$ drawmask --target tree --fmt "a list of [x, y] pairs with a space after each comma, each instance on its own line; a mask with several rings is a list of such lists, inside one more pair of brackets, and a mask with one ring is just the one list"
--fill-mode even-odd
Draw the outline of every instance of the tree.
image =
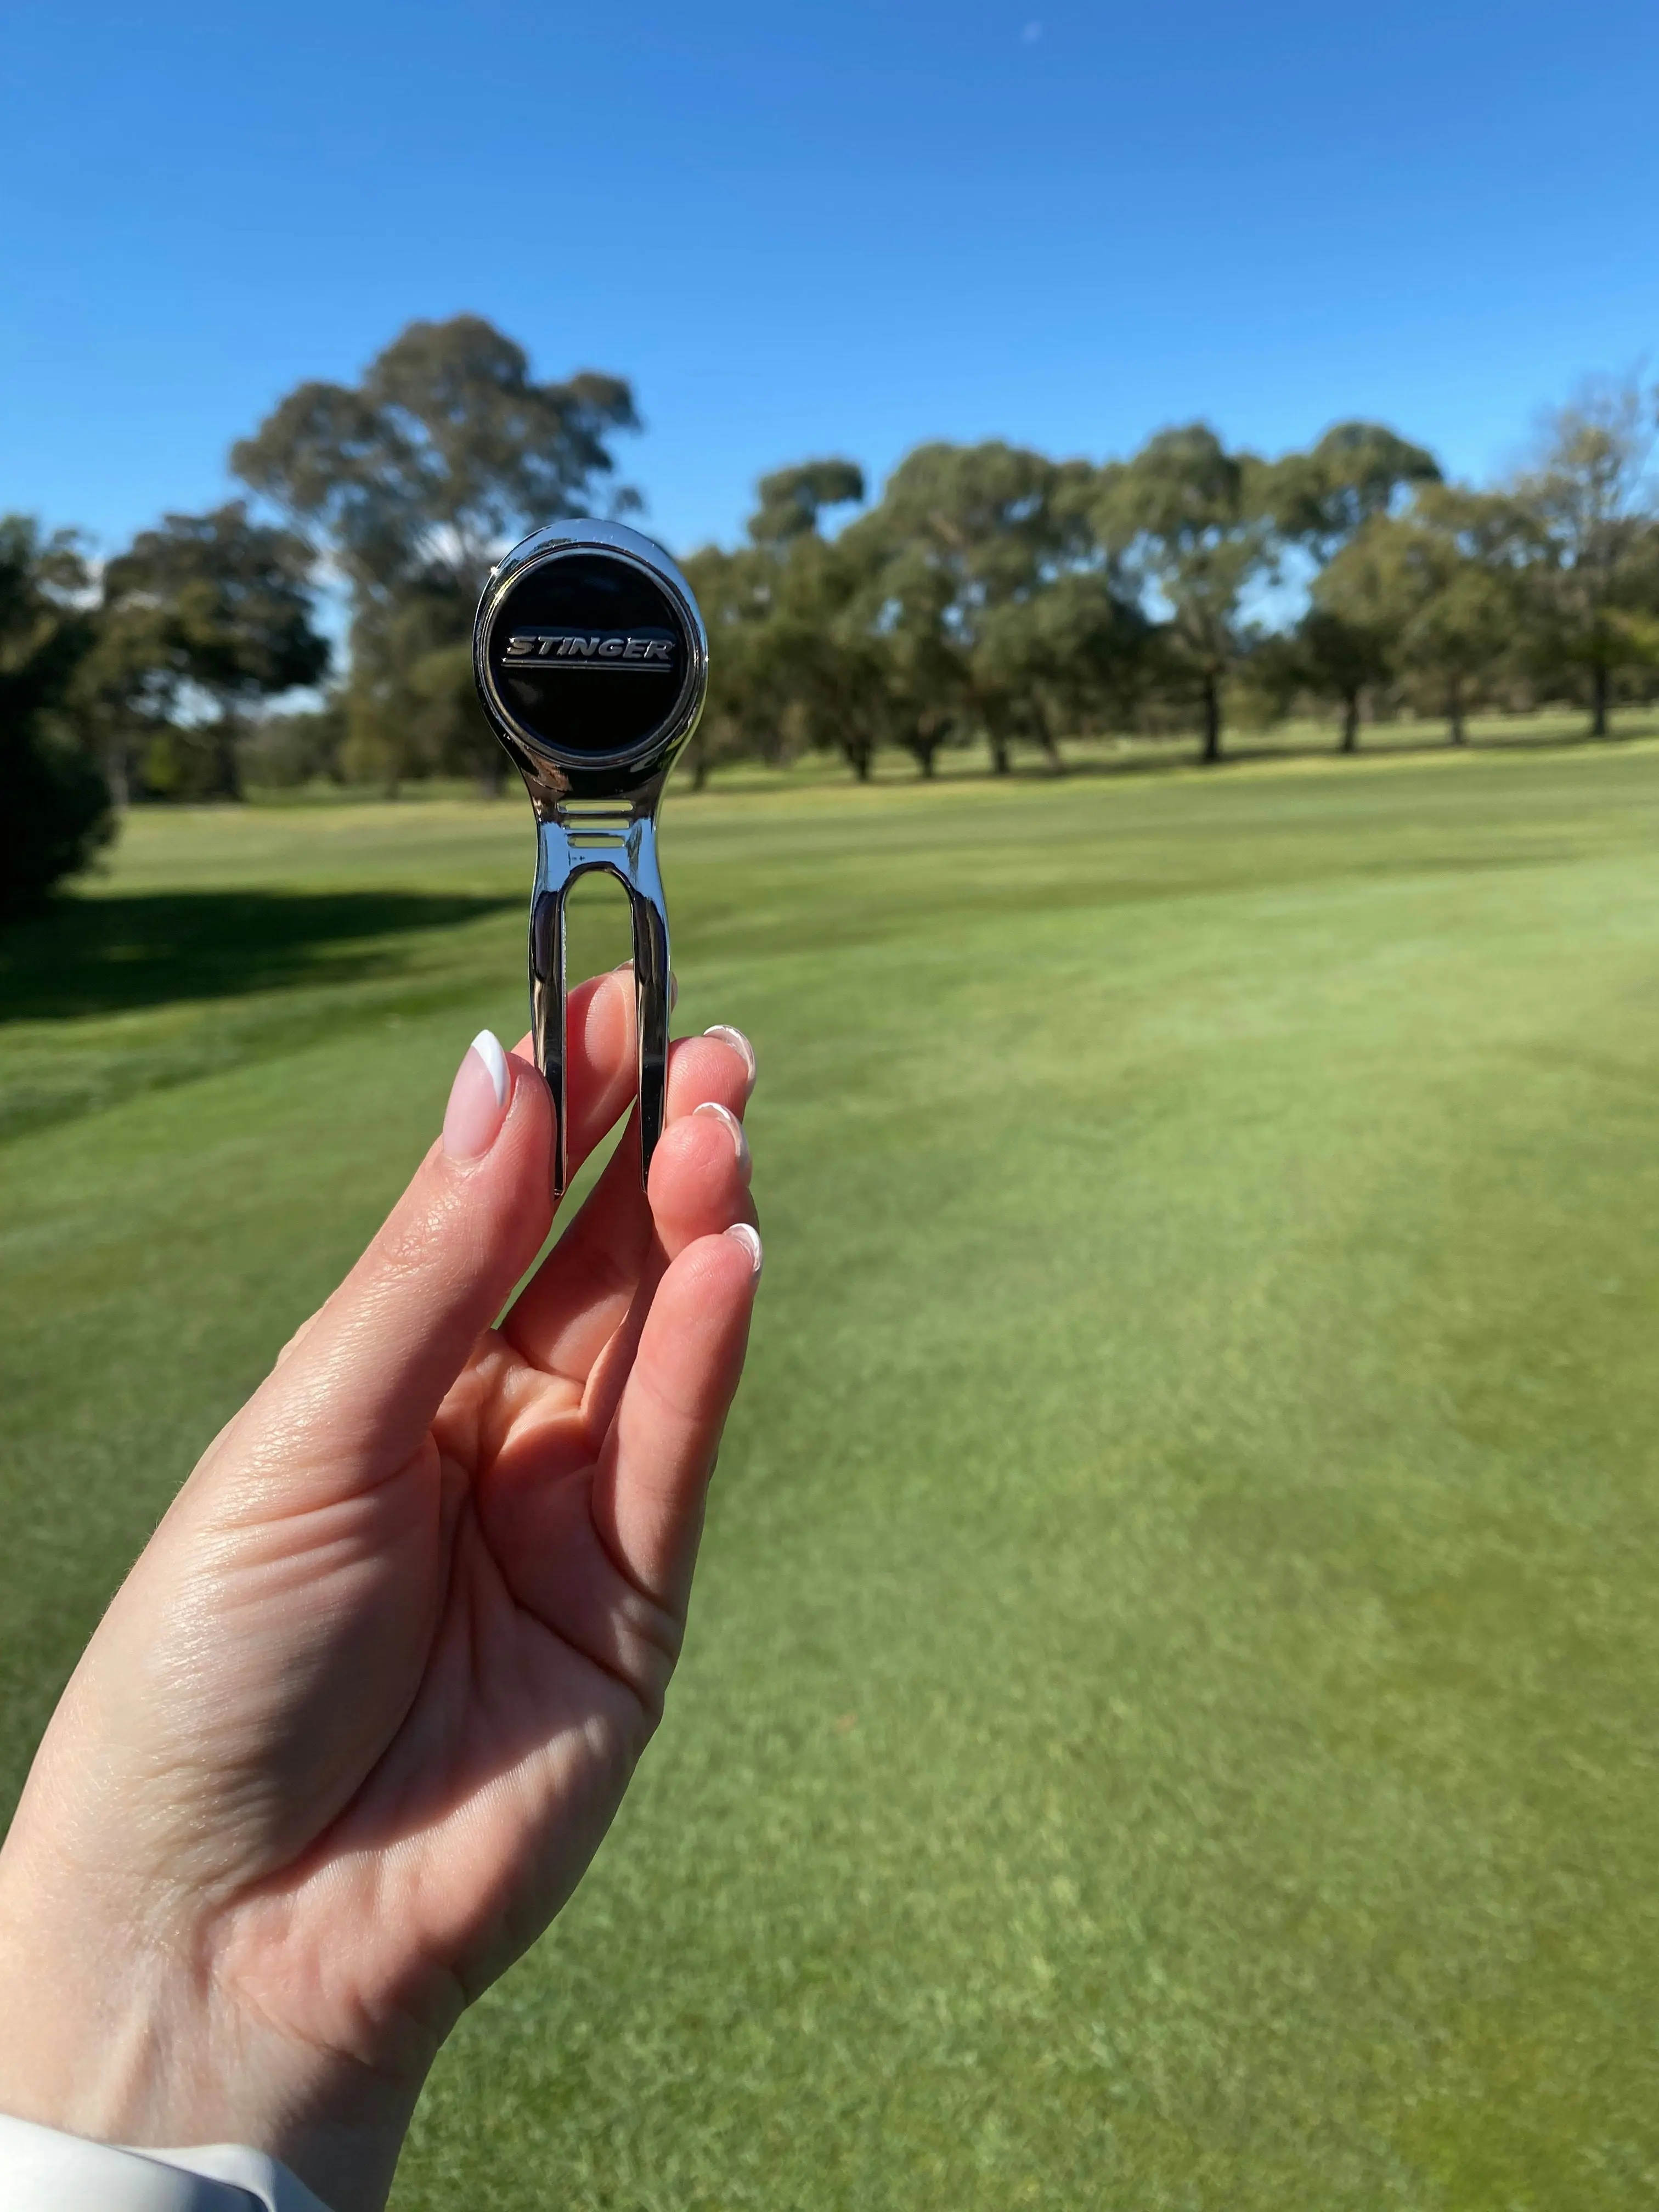
[[1324, 566], [1374, 518], [1393, 513], [1402, 490], [1443, 481], [1440, 467], [1430, 451], [1404, 440], [1385, 426], [1363, 421], [1346, 421], [1330, 427], [1308, 452], [1288, 454], [1264, 471], [1261, 496], [1279, 536]]
[[701, 789], [716, 762], [746, 756], [777, 763], [800, 746], [841, 750], [861, 780], [867, 777], [883, 727], [866, 660], [848, 652], [844, 615], [852, 592], [853, 565], [825, 543], [820, 526], [826, 509], [862, 501], [863, 473], [853, 462], [827, 458], [793, 465], [762, 479], [746, 545], [729, 552], [708, 546], [684, 562], [710, 636], [709, 693], [690, 749], [695, 787]]
[[863, 502], [866, 495], [863, 471], [855, 463], [832, 458], [793, 465], [762, 478], [757, 488], [760, 504], [746, 526], [752, 543], [777, 550], [805, 535], [819, 534], [822, 516], [827, 509]]
[[340, 785], [343, 781], [344, 718], [337, 696], [329, 696], [317, 707], [262, 715], [242, 739], [239, 750], [244, 783], [253, 786], [294, 788], [320, 780]]
[[1390, 668], [1387, 629], [1342, 566], [1342, 556], [1369, 523], [1396, 513], [1402, 494], [1443, 481], [1434, 455], [1381, 424], [1357, 420], [1336, 423], [1306, 452], [1287, 454], [1262, 471], [1260, 495], [1280, 544], [1316, 563], [1307, 608], [1284, 649], [1273, 653], [1271, 676], [1297, 690], [1338, 702], [1341, 716], [1339, 749], [1346, 754], [1358, 750], [1362, 695], [1387, 681]]
[[[305, 531], [344, 577], [352, 598], [351, 670], [345, 701], [353, 753], [377, 760], [390, 786], [404, 773], [468, 763], [490, 781], [501, 775], [502, 754], [467, 687], [451, 682], [488, 568], [502, 546], [539, 524], [591, 509], [600, 485], [615, 471], [609, 437], [640, 427], [629, 386], [617, 377], [585, 370], [560, 383], [533, 380], [525, 350], [482, 318], [463, 314], [443, 322], [414, 322], [373, 362], [356, 386], [312, 381], [295, 389], [230, 456], [234, 471]], [[637, 496], [624, 488], [610, 497], [613, 514], [638, 506]]]
[[237, 743], [253, 702], [317, 684], [330, 665], [330, 644], [313, 626], [309, 548], [293, 532], [250, 520], [245, 501], [233, 501], [204, 516], [169, 515], [105, 567], [99, 639], [87, 671], [91, 687], [149, 735], [145, 781], [161, 793], [198, 797], [240, 795]]
[[1375, 515], [1332, 562], [1318, 582], [1319, 603], [1353, 633], [1370, 635], [1407, 688], [1445, 714], [1451, 743], [1464, 743], [1466, 716], [1493, 670], [1514, 647], [1528, 549], [1525, 517], [1504, 497], [1445, 486], [1428, 486], [1419, 494], [1408, 516]]
[[1368, 689], [1386, 684], [1391, 672], [1387, 615], [1365, 606], [1363, 592], [1348, 592], [1341, 553], [1314, 584], [1312, 599], [1292, 634], [1291, 665], [1297, 688], [1320, 699], [1334, 699], [1341, 710], [1339, 750], [1347, 755], [1358, 751], [1362, 697]]
[[700, 607], [709, 639], [708, 684], [704, 707], [688, 751], [695, 789], [702, 792], [714, 765], [747, 757], [776, 763], [783, 757], [782, 704], [768, 697], [762, 672], [763, 629], [774, 605], [775, 560], [752, 545], [729, 551], [710, 545], [687, 557], [682, 565]]
[[997, 773], [1006, 773], [1014, 743], [1038, 743], [1055, 767], [1061, 765], [1055, 732], [1035, 687], [1036, 666], [1048, 667], [1036, 630], [1013, 611], [1035, 605], [1046, 588], [1073, 566], [1100, 560], [1085, 500], [1077, 495], [1079, 481], [1092, 482], [1085, 464], [1056, 464], [1030, 450], [988, 441], [970, 447], [936, 442], [914, 449], [888, 481], [878, 505], [845, 532], [838, 544], [860, 568], [852, 615], [867, 635], [888, 641], [899, 738], [930, 775], [939, 747], [957, 732], [984, 732]]
[[1202, 759], [1212, 764], [1222, 757], [1222, 685], [1246, 648], [1245, 595], [1272, 562], [1271, 521], [1264, 502], [1261, 465], [1249, 454], [1230, 453], [1207, 424], [1197, 423], [1158, 433], [1128, 463], [1109, 464], [1099, 472], [1095, 507], [1102, 539], [1138, 584], [1141, 605], [1161, 620], [1159, 643], [1173, 686], [1196, 693], [1202, 717]]
[[15, 515], [0, 519], [0, 919], [9, 919], [38, 908], [58, 882], [84, 866], [114, 830], [107, 787], [76, 737], [70, 702], [76, 675], [93, 644], [93, 627], [86, 608], [88, 577], [75, 541], [67, 532], [44, 538], [33, 520]]
[[1605, 738], [1613, 681], [1622, 668], [1659, 664], [1659, 489], [1653, 466], [1659, 411], [1659, 391], [1644, 392], [1632, 380], [1589, 382], [1572, 402], [1547, 416], [1537, 464], [1517, 478], [1513, 493], [1536, 523], [1542, 554], [1533, 572], [1534, 659], [1547, 679], [1588, 684], [1592, 736]]
[[747, 676], [756, 723], [777, 733], [774, 741], [787, 752], [804, 749], [840, 751], [859, 781], [869, 781], [878, 750], [903, 736], [896, 709], [898, 690], [893, 641], [886, 629], [867, 619], [868, 548], [848, 532], [831, 543], [812, 532], [796, 535], [771, 570], [767, 586], [768, 616], [750, 640]]
[[996, 697], [994, 717], [1000, 726], [1038, 745], [1056, 769], [1061, 765], [1057, 737], [1062, 730], [1079, 735], [1125, 724], [1130, 719], [1147, 666], [1150, 626], [1144, 613], [1103, 569], [1075, 568], [1054, 576], [1026, 598], [1009, 601], [988, 611], [973, 652], [971, 667], [975, 690], [981, 702]]
[[393, 796], [402, 780], [446, 772], [474, 775], [488, 792], [499, 791], [507, 775], [507, 756], [483, 720], [476, 696], [470, 635], [477, 597], [436, 569], [408, 583], [395, 595], [372, 601], [352, 627], [353, 660], [345, 699], [345, 765], [354, 780], [376, 780]]

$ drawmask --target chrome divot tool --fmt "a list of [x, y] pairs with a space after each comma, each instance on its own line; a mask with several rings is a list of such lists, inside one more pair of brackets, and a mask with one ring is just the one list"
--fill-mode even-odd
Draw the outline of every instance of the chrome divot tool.
[[669, 556], [645, 536], [615, 523], [586, 520], [551, 525], [521, 541], [489, 574], [473, 629], [475, 674], [483, 709], [522, 775], [536, 815], [538, 848], [529, 925], [532, 1024], [537, 1063], [550, 1085], [556, 1120], [555, 1191], [562, 1193], [568, 1178], [566, 1086], [566, 902], [571, 885], [585, 872], [606, 872], [623, 884], [631, 904], [639, 1051], [638, 1090], [643, 1179], [664, 1121], [670, 1004], [668, 921], [657, 857], [657, 815], [670, 770], [700, 715], [707, 686], [707, 638], [692, 592]]

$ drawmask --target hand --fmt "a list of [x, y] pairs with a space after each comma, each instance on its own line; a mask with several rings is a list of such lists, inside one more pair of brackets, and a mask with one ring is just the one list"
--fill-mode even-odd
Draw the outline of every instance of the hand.
[[[729, 1031], [677, 1045], [647, 1205], [633, 1126], [583, 1208], [498, 1328], [489, 1327], [547, 1235], [553, 1123], [548, 1090], [527, 1060], [472, 1049], [457, 1077], [444, 1131], [371, 1247], [197, 1466], [99, 1626], [46, 1732], [0, 1861], [0, 2110], [132, 2146], [237, 2140], [281, 2157], [338, 2212], [382, 2204], [422, 2079], [457, 2014], [532, 1942], [572, 1892], [605, 1831], [658, 1717], [681, 1639], [706, 1488], [743, 1358], [759, 1257], [741, 1121], [753, 1064]], [[632, 1097], [633, 986], [624, 971], [572, 994], [568, 1085], [572, 1164], [589, 1153]]]

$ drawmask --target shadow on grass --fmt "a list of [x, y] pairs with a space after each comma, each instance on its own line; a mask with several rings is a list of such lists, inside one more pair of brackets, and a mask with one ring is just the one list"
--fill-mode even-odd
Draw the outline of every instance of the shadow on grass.
[[521, 902], [508, 897], [387, 891], [307, 893], [213, 891], [63, 898], [44, 915], [0, 930], [0, 1022], [122, 1012], [184, 1000], [228, 998], [308, 981], [345, 981], [382, 970], [393, 963], [389, 940], [408, 933], [457, 926]]

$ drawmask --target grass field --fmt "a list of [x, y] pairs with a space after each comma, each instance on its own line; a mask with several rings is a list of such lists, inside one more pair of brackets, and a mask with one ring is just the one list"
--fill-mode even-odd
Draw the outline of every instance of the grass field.
[[[1163, 2212], [1651, 2206], [1659, 2192], [1659, 750], [1645, 745], [1187, 775], [677, 796], [665, 824], [683, 1029], [731, 1018], [757, 1038], [763, 1074], [751, 1116], [768, 1262], [750, 1374], [721, 1463], [688, 1654], [665, 1729], [593, 1875], [552, 1934], [464, 2024], [433, 2078], [398, 2181], [401, 2211], [1005, 2212], [1024, 2206]], [[46, 922], [0, 940], [1, 1753], [9, 1791], [99, 1607], [191, 1459], [349, 1260], [436, 1127], [456, 1059], [480, 1023], [520, 1030], [528, 817], [518, 800], [138, 816], [103, 881]], [[588, 941], [618, 957], [620, 915], [596, 903]]]

